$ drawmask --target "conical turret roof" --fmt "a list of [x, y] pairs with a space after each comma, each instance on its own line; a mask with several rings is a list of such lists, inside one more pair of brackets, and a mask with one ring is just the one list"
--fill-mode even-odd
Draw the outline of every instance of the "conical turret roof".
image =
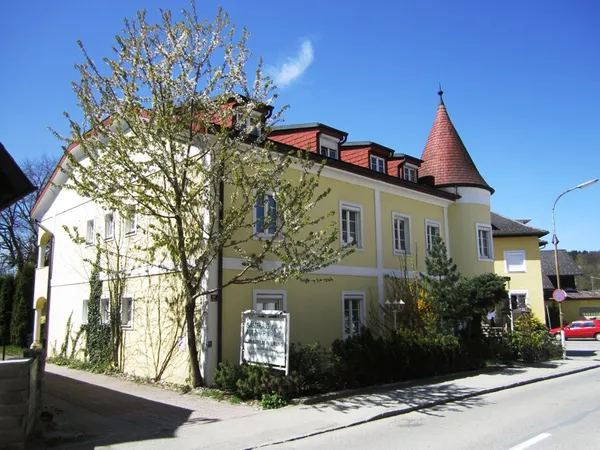
[[463, 186], [478, 187], [488, 190], [493, 194], [494, 191], [486, 182], [480, 174], [455, 128], [450, 119], [442, 98], [443, 91], [439, 90], [440, 102], [438, 106], [434, 122], [421, 157], [423, 162], [419, 170], [419, 176], [434, 176], [435, 187]]

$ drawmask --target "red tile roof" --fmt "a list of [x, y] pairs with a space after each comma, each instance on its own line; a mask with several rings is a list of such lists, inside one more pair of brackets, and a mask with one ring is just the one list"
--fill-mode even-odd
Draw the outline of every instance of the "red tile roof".
[[450, 119], [443, 101], [440, 101], [434, 122], [421, 158], [423, 162], [419, 171], [419, 176], [434, 176], [435, 187], [458, 186], [465, 186], [480, 187], [493, 193], [494, 191], [481, 176]]

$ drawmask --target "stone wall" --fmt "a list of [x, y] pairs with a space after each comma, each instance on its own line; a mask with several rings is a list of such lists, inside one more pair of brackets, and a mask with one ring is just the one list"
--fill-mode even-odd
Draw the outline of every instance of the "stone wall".
[[27, 351], [24, 359], [0, 361], [0, 449], [23, 449], [28, 437], [33, 430], [40, 416], [42, 393], [42, 384], [45, 361], [43, 352], [37, 351]]

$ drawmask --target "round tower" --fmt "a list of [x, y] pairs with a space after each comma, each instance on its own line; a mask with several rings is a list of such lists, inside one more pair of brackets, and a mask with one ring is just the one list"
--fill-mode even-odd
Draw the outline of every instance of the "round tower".
[[418, 175], [432, 177], [435, 187], [460, 196], [454, 203], [448, 207], [447, 224], [449, 231], [446, 235], [446, 245], [461, 274], [468, 276], [494, 271], [493, 262], [493, 249], [490, 206], [490, 198], [494, 191], [486, 182], [479, 172], [450, 119], [443, 100], [443, 92], [440, 87], [439, 95], [440, 99], [434, 122], [421, 157], [423, 161]]

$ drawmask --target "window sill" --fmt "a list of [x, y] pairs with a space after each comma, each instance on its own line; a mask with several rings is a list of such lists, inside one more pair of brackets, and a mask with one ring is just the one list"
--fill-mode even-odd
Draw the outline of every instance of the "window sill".
[[394, 255], [399, 256], [407, 256], [409, 257], [413, 255], [411, 254], [413, 253], [400, 250], [395, 250], [393, 251]]
[[135, 231], [130, 231], [126, 233], [125, 234], [126, 237], [133, 236], [137, 234], [137, 230], [133, 230]]
[[510, 274], [519, 273], [527, 273], [527, 271], [525, 270], [514, 270], [510, 271], [506, 271], [506, 273]]
[[479, 256], [478, 259], [479, 261], [486, 262], [493, 262], [495, 261], [493, 257], [485, 257]]
[[340, 247], [343, 248], [348, 248], [353, 249], [356, 251], [362, 252], [364, 251], [364, 247], [362, 246], [356, 246], [345, 244], [341, 244]]
[[110, 237], [108, 238], [104, 238], [104, 242], [106, 242], [113, 241], [114, 239], [114, 237]]

